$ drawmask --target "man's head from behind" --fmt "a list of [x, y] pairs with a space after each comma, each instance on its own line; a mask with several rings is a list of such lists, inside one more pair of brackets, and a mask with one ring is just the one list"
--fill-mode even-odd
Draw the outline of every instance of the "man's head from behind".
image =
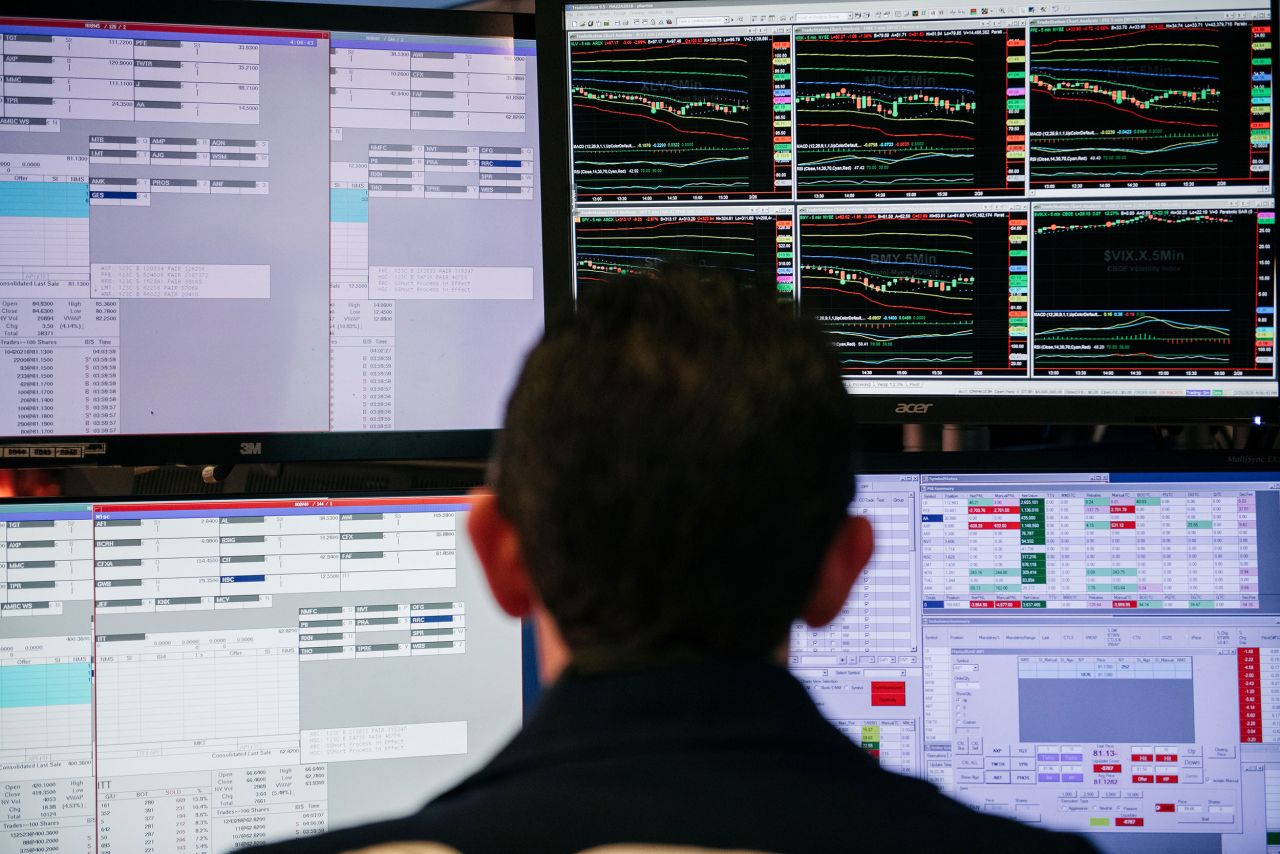
[[552, 325], [528, 358], [511, 399], [493, 468], [493, 495], [477, 497], [470, 530], [495, 595], [509, 614], [549, 617], [570, 654], [590, 652], [637, 658], [675, 653], [763, 658], [781, 649], [796, 618], [820, 625], [835, 617], [870, 550], [869, 528], [845, 516], [854, 488], [852, 417], [833, 351], [817, 326], [722, 273], [668, 268], [656, 281], [620, 282], [584, 293], [576, 314]]

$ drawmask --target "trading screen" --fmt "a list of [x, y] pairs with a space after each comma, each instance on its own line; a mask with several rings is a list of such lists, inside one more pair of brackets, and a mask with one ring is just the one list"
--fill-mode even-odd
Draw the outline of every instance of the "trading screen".
[[0, 850], [17, 854], [186, 852], [209, 854], [410, 812], [482, 764], [520, 726], [522, 698], [520, 628], [493, 605], [465, 531], [466, 497], [385, 496], [374, 498], [310, 498], [165, 502], [0, 504]]
[[0, 412], [0, 436], [469, 429], [494, 429], [520, 357], [541, 328], [543, 314], [537, 172], [533, 42], [509, 38], [44, 20], [0, 19], [0, 395], [14, 403]]
[[645, 5], [615, 3], [567, 4], [563, 14], [572, 178], [572, 240], [578, 289], [614, 275], [644, 275], [676, 256], [726, 267], [776, 284], [777, 294], [831, 333], [850, 393], [909, 395], [974, 394], [1274, 397], [1276, 384], [1272, 67], [1275, 50], [1271, 8], [1256, 0], [1168, 3], [1089, 0], [1052, 5], [958, 6], [946, 0], [788, 3], [700, 1]]
[[869, 518], [876, 533], [876, 551], [841, 615], [826, 629], [794, 628], [790, 665], [831, 720], [890, 770], [927, 779], [974, 808], [1046, 827], [1088, 833], [1107, 854], [1156, 850], [1234, 854], [1280, 851], [1280, 473], [1094, 473], [879, 474], [862, 476], [851, 512]]

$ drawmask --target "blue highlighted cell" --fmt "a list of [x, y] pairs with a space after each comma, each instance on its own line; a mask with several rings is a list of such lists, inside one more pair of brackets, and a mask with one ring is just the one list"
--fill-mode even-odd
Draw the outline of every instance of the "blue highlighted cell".
[[429, 615], [431, 616], [412, 617], [410, 622], [417, 623], [449, 623], [453, 622], [453, 615]]
[[265, 575], [246, 575], [224, 576], [220, 576], [220, 583], [226, 584], [231, 583], [260, 582], [265, 581]]
[[86, 662], [41, 665], [21, 665], [0, 667], [0, 709], [46, 706], [90, 704], [91, 698], [90, 665]]
[[924, 514], [921, 518], [921, 522], [942, 522], [944, 518], [943, 514]]
[[13, 217], [83, 218], [89, 217], [89, 197], [88, 184], [83, 182], [68, 182], [62, 183], [46, 182], [0, 181], [0, 216]]
[[369, 198], [367, 190], [359, 189], [344, 189], [330, 188], [330, 222], [350, 222], [367, 223], [369, 219]]

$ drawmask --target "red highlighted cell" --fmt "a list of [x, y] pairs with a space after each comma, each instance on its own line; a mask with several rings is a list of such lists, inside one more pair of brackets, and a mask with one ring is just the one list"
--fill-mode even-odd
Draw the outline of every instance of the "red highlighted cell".
[[1139, 827], [1144, 826], [1144, 819], [1141, 817], [1116, 817], [1114, 820], [1114, 825], [1118, 827]]
[[969, 603], [969, 608], [974, 609], [988, 609], [994, 607], [994, 603], [990, 601], [983, 601], [971, 600]]
[[1118, 773], [1122, 770], [1122, 766], [1118, 763], [1110, 763], [1100, 764], [1095, 763], [1093, 767], [1094, 773]]
[[871, 686], [871, 706], [906, 706], [906, 689], [905, 682], [897, 681], [872, 681]]
[[998, 609], [1005, 608], [1021, 608], [1021, 601], [998, 600], [994, 603], [994, 607]]
[[1139, 606], [1136, 600], [1113, 600], [1111, 604], [1113, 609], [1135, 609]]

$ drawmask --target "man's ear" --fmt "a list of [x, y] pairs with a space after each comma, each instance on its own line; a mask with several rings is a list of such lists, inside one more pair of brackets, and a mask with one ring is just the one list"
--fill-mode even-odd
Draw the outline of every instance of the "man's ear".
[[491, 592], [503, 611], [514, 617], [520, 618], [530, 615], [536, 598], [529, 579], [518, 536], [514, 528], [497, 506], [496, 496], [488, 490], [475, 489], [470, 492], [471, 504], [468, 520], [468, 531], [484, 571]]
[[866, 518], [859, 516], [850, 516], [841, 525], [826, 555], [813, 591], [801, 616], [808, 625], [817, 628], [827, 625], [838, 616], [849, 596], [851, 590], [870, 558], [874, 544], [872, 526]]

